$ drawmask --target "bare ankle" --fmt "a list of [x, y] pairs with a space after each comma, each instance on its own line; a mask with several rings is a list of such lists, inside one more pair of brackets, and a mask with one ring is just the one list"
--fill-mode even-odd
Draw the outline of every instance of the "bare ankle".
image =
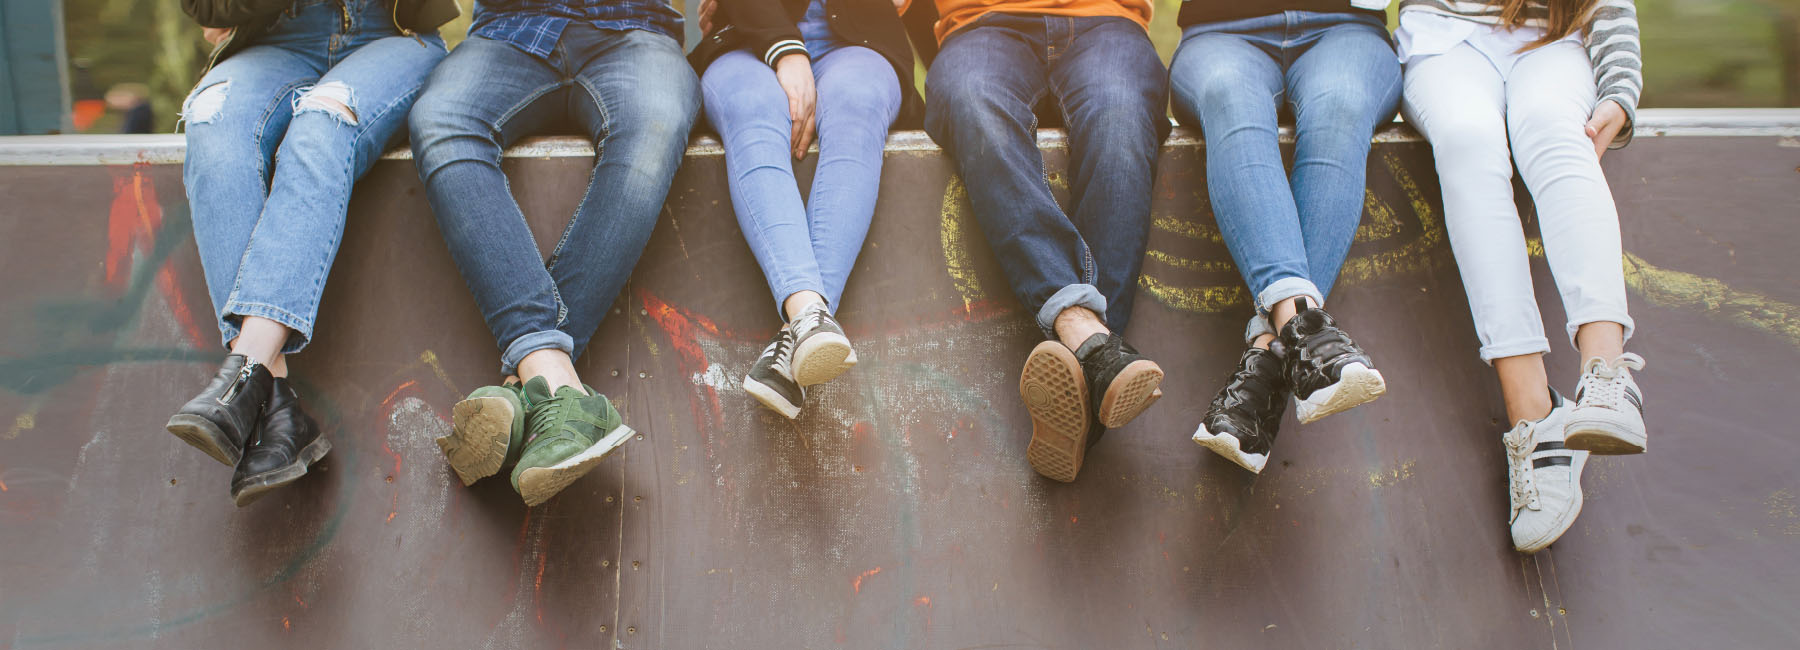
[[1054, 327], [1058, 340], [1071, 350], [1076, 350], [1088, 339], [1096, 334], [1106, 334], [1110, 332], [1095, 312], [1085, 307], [1075, 306], [1063, 310], [1054, 320]]

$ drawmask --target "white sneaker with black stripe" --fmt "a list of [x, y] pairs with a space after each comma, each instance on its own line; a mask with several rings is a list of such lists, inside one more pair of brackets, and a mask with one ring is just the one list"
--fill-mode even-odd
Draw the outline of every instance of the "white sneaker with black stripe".
[[792, 378], [801, 386], [809, 386], [834, 379], [857, 363], [857, 356], [842, 329], [832, 316], [824, 303], [811, 303], [787, 325], [793, 339]]
[[1574, 405], [1568, 417], [1566, 445], [1571, 449], [1583, 450], [1602, 455], [1617, 455], [1641, 453], [1645, 451], [1647, 435], [1643, 414], [1643, 397], [1631, 373], [1644, 367], [1644, 360], [1636, 354], [1625, 353], [1610, 362], [1598, 357], [1587, 359], [1577, 388]]
[[764, 405], [789, 419], [797, 418], [804, 400], [804, 390], [793, 378], [791, 369], [793, 344], [792, 334], [787, 327], [781, 327], [742, 381], [744, 390]]
[[1544, 419], [1534, 422], [1520, 420], [1512, 430], [1502, 436], [1507, 455], [1510, 510], [1509, 521], [1514, 548], [1525, 553], [1534, 553], [1550, 545], [1572, 526], [1583, 505], [1580, 477], [1588, 457], [1588, 452], [1566, 449], [1564, 442], [1564, 426], [1571, 409], [1561, 396], [1551, 390], [1552, 410]]

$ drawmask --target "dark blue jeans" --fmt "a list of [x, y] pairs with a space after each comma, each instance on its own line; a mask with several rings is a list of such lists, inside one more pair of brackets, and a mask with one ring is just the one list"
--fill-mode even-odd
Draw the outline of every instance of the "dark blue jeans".
[[[1080, 305], [1094, 310], [1116, 332], [1127, 325], [1147, 243], [1151, 195], [1159, 146], [1168, 133], [1166, 73], [1144, 29], [1128, 19], [1010, 15], [991, 15], [948, 36], [928, 75], [926, 130], [952, 157], [966, 183], [975, 216], [1018, 298], [1034, 314], [1047, 337], [1054, 338], [1053, 319], [1066, 308]], [[1048, 98], [1068, 129], [1071, 211], [1065, 213], [1053, 196], [1036, 143], [1036, 107]]]
[[[1256, 301], [1258, 312], [1245, 332], [1247, 340], [1273, 331], [1266, 317], [1273, 305], [1301, 295], [1323, 305], [1345, 260], [1363, 212], [1367, 161], [1374, 129], [1393, 119], [1399, 100], [1401, 71], [1382, 20], [1363, 14], [1290, 11], [1254, 18], [1188, 26], [1170, 68], [1177, 115], [1187, 124], [1201, 126], [1206, 139], [1207, 181], [1213, 210], [1223, 238]], [[1291, 176], [1285, 171], [1278, 140], [1278, 113], [1283, 104], [1290, 104], [1296, 121], [1296, 152]]]
[[[609, 31], [571, 23], [548, 58], [539, 58], [504, 42], [477, 37], [466, 39], [433, 73], [410, 118], [414, 156], [444, 238], [502, 352], [502, 373], [512, 374], [525, 354], [553, 347], [578, 357], [627, 279], [650, 236], [684, 152], [690, 128], [699, 109], [697, 80], [677, 41], [649, 31]], [[502, 149], [520, 138], [572, 117], [593, 138], [597, 153], [588, 189], [546, 263], [500, 168]]]

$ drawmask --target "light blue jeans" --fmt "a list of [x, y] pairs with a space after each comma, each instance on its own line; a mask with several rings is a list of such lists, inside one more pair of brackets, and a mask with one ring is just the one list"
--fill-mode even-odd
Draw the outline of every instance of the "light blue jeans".
[[[1259, 313], [1249, 324], [1246, 339], [1273, 332], [1266, 318], [1271, 306], [1293, 297], [1307, 297], [1322, 305], [1345, 260], [1363, 211], [1367, 161], [1374, 129], [1394, 118], [1401, 91], [1401, 71], [1386, 30], [1379, 18], [1362, 14], [1289, 11], [1262, 17], [1189, 26], [1169, 68], [1178, 119], [1203, 129], [1206, 142], [1208, 192], [1221, 234], [1253, 296]], [[1290, 104], [1297, 127], [1292, 175], [1285, 170], [1278, 140], [1278, 111]]]
[[183, 105], [188, 147], [183, 173], [203, 269], [225, 344], [236, 338], [243, 316], [265, 317], [294, 330], [282, 352], [297, 353], [311, 339], [320, 297], [344, 228], [352, 187], [393, 141], [429, 72], [446, 53], [438, 35], [403, 36], [394, 27], [389, 6], [378, 0], [347, 0], [345, 9], [324, 0], [300, 0], [257, 43], [219, 63], [207, 73]]
[[724, 143], [730, 197], [742, 230], [767, 279], [779, 314], [785, 298], [805, 289], [821, 293], [834, 313], [870, 226], [878, 194], [885, 141], [902, 103], [898, 78], [889, 62], [871, 49], [808, 38], [817, 93], [816, 108], [819, 156], [808, 200], [803, 204], [792, 166], [790, 104], [772, 69], [749, 51], [738, 50], [721, 55], [706, 68], [701, 80], [704, 111]]

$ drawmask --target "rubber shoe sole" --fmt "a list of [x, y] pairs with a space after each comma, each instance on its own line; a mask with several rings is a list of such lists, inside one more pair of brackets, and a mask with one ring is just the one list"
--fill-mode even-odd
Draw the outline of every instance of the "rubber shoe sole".
[[244, 507], [261, 498], [269, 492], [294, 482], [306, 475], [309, 467], [323, 458], [332, 448], [329, 441], [322, 436], [301, 450], [294, 462], [282, 467], [245, 478], [241, 481], [233, 481], [231, 495], [237, 507]]
[[1153, 361], [1141, 359], [1128, 365], [1109, 384], [1103, 396], [1099, 411], [1100, 423], [1107, 428], [1119, 428], [1127, 424], [1153, 404], [1161, 395], [1159, 387], [1165, 373]]
[[1260, 474], [1268, 459], [1268, 454], [1254, 454], [1243, 451], [1239, 441], [1235, 436], [1228, 434], [1211, 434], [1203, 423], [1192, 437], [1195, 442], [1219, 455], [1256, 474]]
[[224, 433], [212, 422], [202, 417], [189, 414], [175, 414], [167, 423], [166, 430], [210, 457], [230, 467], [235, 467], [242, 455], [242, 449], [234, 447]]
[[1060, 343], [1045, 340], [1030, 353], [1021, 374], [1019, 391], [1033, 422], [1032, 436], [1026, 455], [1028, 461], [1039, 474], [1056, 481], [1071, 482], [1077, 476], [1085, 455], [1089, 428], [1088, 397], [1083, 373], [1073, 353]]
[[1631, 431], [1628, 426], [1607, 420], [1595, 419], [1582, 420], [1571, 417], [1566, 429], [1567, 437], [1564, 443], [1565, 448], [1574, 450], [1585, 451], [1597, 455], [1626, 455], [1643, 453], [1646, 449], [1646, 436], [1639, 432]]
[[1332, 385], [1315, 391], [1305, 399], [1297, 400], [1296, 411], [1299, 423], [1307, 424], [1373, 401], [1387, 392], [1385, 382], [1379, 371], [1360, 363], [1351, 363], [1342, 368], [1339, 381]]
[[498, 473], [504, 464], [512, 436], [511, 429], [516, 415], [512, 403], [502, 397], [483, 397], [459, 401], [453, 408], [453, 428], [451, 434], [434, 439], [451, 467], [465, 486]]
[[591, 470], [632, 437], [636, 432], [629, 427], [623, 425], [585, 450], [549, 467], [537, 467], [525, 469], [520, 475], [517, 487], [519, 493], [527, 506], [536, 506], [548, 500]]
[[846, 337], [831, 332], [818, 332], [796, 347], [793, 354], [794, 379], [802, 387], [827, 382], [837, 377], [855, 365], [856, 361], [853, 349]]
[[[1523, 553], [1532, 554], [1548, 547], [1563, 535], [1570, 528], [1577, 518], [1584, 504], [1584, 493], [1577, 488], [1571, 507], [1554, 521], [1554, 525], [1541, 535], [1525, 540], [1520, 540], [1515, 537], [1513, 541], [1516, 550]], [[1573, 461], [1574, 476], [1580, 477], [1588, 458], [1581, 457]]]
[[790, 403], [780, 392], [747, 375], [742, 382], [744, 390], [764, 406], [790, 420], [796, 419], [801, 411], [802, 405]]

